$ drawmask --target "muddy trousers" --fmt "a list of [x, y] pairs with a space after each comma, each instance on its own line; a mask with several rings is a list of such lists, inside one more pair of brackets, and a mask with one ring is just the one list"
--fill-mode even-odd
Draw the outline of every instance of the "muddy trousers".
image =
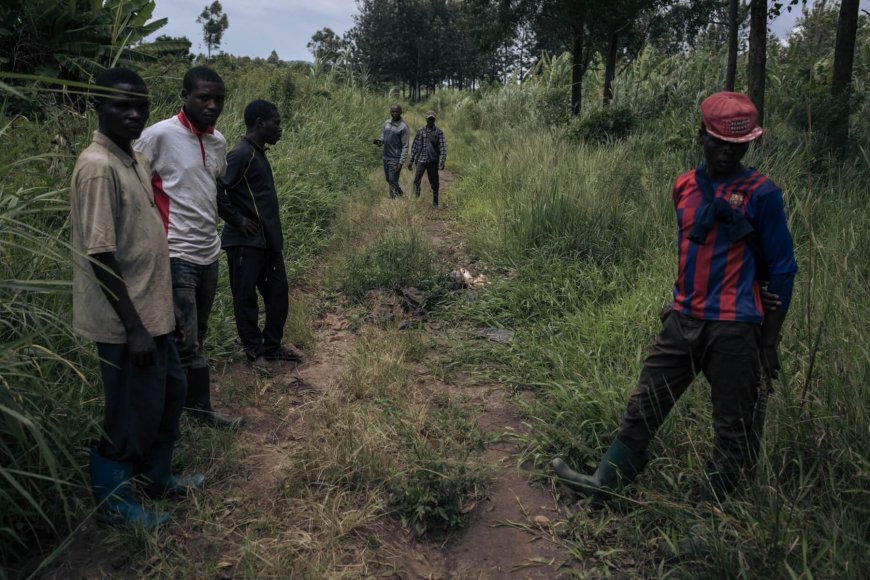
[[194, 368], [207, 368], [208, 364], [202, 347], [208, 330], [208, 321], [214, 304], [219, 274], [218, 260], [206, 265], [200, 265], [177, 258], [170, 258], [174, 302], [179, 314], [183, 333], [183, 341], [178, 348], [178, 353], [185, 371]]
[[413, 184], [414, 192], [415, 196], [419, 197], [421, 190], [422, 181], [424, 174], [428, 175], [428, 179], [432, 190], [433, 198], [432, 203], [437, 207], [439, 200], [439, 175], [438, 171], [439, 161], [433, 161], [431, 162], [417, 162], [416, 167], [415, 176]]
[[629, 400], [618, 434], [618, 440], [636, 452], [644, 451], [672, 408], [700, 371], [711, 385], [713, 420], [715, 437], [712, 455], [707, 464], [707, 473], [737, 474], [745, 467], [749, 467], [753, 414], [758, 395], [760, 375], [760, 324], [692, 319], [670, 309], [662, 318], [663, 326], [645, 362], [638, 385]]
[[[253, 361], [259, 356], [278, 351], [281, 345], [285, 324], [288, 314], [288, 296], [289, 286], [282, 253], [249, 246], [235, 246], [226, 249], [230, 284], [233, 298], [233, 305], [237, 330], [248, 360]], [[259, 325], [258, 291], [263, 298], [265, 310], [265, 321], [262, 330]]]

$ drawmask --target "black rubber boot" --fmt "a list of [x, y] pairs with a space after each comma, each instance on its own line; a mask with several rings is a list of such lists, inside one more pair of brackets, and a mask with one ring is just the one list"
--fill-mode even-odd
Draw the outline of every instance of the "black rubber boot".
[[98, 521], [114, 526], [132, 525], [152, 529], [167, 523], [170, 519], [170, 514], [166, 512], [158, 512], [145, 508], [135, 500], [130, 482], [133, 476], [133, 464], [110, 460], [102, 456], [94, 449], [90, 455], [90, 472], [92, 489], [98, 505], [96, 516]]
[[194, 474], [183, 476], [177, 476], [172, 473], [171, 466], [174, 446], [174, 442], [160, 442], [153, 447], [146, 462], [143, 466], [140, 475], [144, 483], [143, 491], [150, 497], [178, 497], [186, 495], [189, 491], [203, 488], [205, 481], [205, 476], [201, 474]]
[[577, 493], [592, 498], [594, 503], [598, 504], [602, 503], [634, 480], [647, 464], [650, 458], [648, 452], [635, 452], [616, 439], [610, 446], [601, 461], [595, 473], [589, 476], [575, 472], [560, 458], [555, 458], [552, 462], [553, 467], [560, 481]]
[[191, 368], [187, 370], [188, 389], [185, 407], [191, 417], [200, 422], [214, 427], [234, 430], [242, 427], [245, 420], [241, 417], [233, 417], [222, 415], [214, 411], [210, 402], [210, 374], [208, 366], [198, 368]]

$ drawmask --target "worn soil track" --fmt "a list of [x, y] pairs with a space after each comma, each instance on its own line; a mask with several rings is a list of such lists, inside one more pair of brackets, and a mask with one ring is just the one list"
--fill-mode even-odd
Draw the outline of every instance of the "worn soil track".
[[[419, 537], [394, 518], [378, 523], [378, 546], [361, 575], [366, 577], [444, 579], [557, 578], [575, 575], [579, 565], [559, 542], [559, 527], [565, 516], [553, 490], [533, 481], [530, 466], [521, 464], [523, 445], [521, 435], [528, 429], [502, 385], [480, 382], [462, 370], [452, 373], [449, 384], [435, 377], [421, 364], [414, 382], [432, 398], [443, 392], [458, 395], [476, 412], [477, 425], [488, 434], [485, 450], [478, 460], [491, 475], [484, 493], [466, 508], [466, 525], [457, 531]], [[286, 450], [306, 437], [310, 426], [305, 422], [308, 404], [338, 388], [347, 361], [358, 339], [361, 329], [349, 323], [340, 307], [332, 307], [316, 321], [317, 342], [301, 366], [286, 364], [274, 368], [271, 377], [259, 377], [241, 363], [217, 370], [213, 376], [218, 407], [237, 410], [248, 420], [238, 440], [232, 473], [215, 472], [208, 494], [221, 494], [220, 510], [196, 513], [205, 521], [191, 521], [183, 507], [176, 510], [176, 522], [158, 543], [165, 548], [175, 542], [192, 542], [203, 565], [196, 577], [221, 579], [251, 577], [237, 565], [242, 537], [259, 513], [268, 513], [276, 508], [269, 494], [286, 465]], [[86, 523], [41, 577], [56, 579], [87, 578], [137, 578], [150, 575], [147, 567], [132, 567], [123, 542], [106, 542], [111, 533], [92, 523]], [[462, 238], [452, 229], [451, 209], [427, 210], [425, 234], [443, 265], [451, 269], [469, 265]], [[450, 328], [440, 323], [424, 323], [423, 328], [437, 341], [448, 341]], [[447, 194], [454, 176], [442, 173], [442, 190]], [[424, 203], [425, 195], [419, 200], [381, 200], [377, 203]]]

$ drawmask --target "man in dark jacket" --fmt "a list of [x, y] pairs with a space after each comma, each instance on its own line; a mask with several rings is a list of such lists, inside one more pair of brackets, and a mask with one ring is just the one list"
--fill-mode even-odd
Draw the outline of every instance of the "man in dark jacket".
[[[218, 209], [220, 217], [226, 222], [221, 241], [227, 253], [228, 269], [237, 328], [248, 360], [255, 369], [265, 371], [270, 360], [301, 361], [299, 354], [281, 345], [288, 309], [288, 284], [283, 255], [283, 237], [277, 196], [271, 167], [266, 155], [266, 145], [274, 145], [282, 136], [280, 115], [275, 105], [267, 101], [255, 100], [246, 107], [243, 117], [248, 130], [228, 156], [226, 173], [218, 186]], [[265, 324], [263, 330], [259, 328], [257, 291], [262, 295], [265, 306]]]
[[423, 175], [427, 173], [433, 196], [433, 206], [438, 208], [439, 200], [439, 169], [443, 170], [445, 165], [447, 152], [446, 141], [442, 130], [435, 125], [436, 113], [430, 110], [426, 114], [426, 125], [417, 130], [412, 146], [410, 162], [408, 166], [411, 170], [416, 162], [416, 169], [415, 178], [413, 183], [415, 196], [419, 197]]

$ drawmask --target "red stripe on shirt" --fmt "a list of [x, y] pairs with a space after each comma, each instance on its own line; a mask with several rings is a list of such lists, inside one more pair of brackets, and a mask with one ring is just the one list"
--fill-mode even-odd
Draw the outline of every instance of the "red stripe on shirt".
[[168, 236], [168, 231], [170, 207], [169, 197], [163, 187], [163, 181], [160, 175], [155, 171], [152, 175], [152, 186], [154, 201], [157, 207], [164, 225], [165, 232]]
[[706, 304], [706, 300], [708, 293], [708, 286], [710, 274], [710, 268], [715, 247], [715, 241], [718, 235], [719, 225], [716, 221], [713, 226], [708, 235], [707, 242], [699, 247], [695, 259], [695, 271], [691, 307], [691, 316], [696, 318], [703, 319], [705, 314]]
[[725, 268], [719, 307], [719, 320], [736, 320], [737, 298], [737, 291], [743, 266], [744, 251], [746, 246], [745, 243], [738, 243], [729, 245]]

